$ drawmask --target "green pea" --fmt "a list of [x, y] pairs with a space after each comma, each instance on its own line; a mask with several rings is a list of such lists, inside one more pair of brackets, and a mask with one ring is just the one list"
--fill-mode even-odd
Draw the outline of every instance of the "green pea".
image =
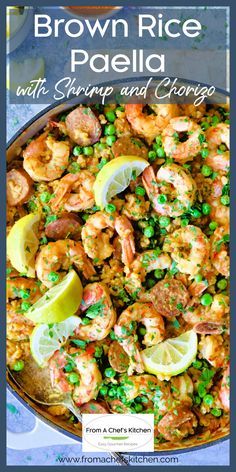
[[189, 223], [189, 219], [185, 218], [184, 217], [181, 221], [181, 226], [186, 227]]
[[148, 154], [148, 158], [152, 161], [154, 161], [155, 160], [157, 156], [155, 151], [149, 151]]
[[107, 136], [115, 135], [116, 133], [116, 129], [114, 125], [112, 124], [107, 125], [105, 127], [104, 134]]
[[164, 276], [164, 271], [161, 269], [156, 269], [154, 272], [154, 274], [155, 278], [160, 279], [162, 279]]
[[126, 109], [122, 106], [118, 106], [115, 111], [118, 112], [116, 111], [124, 112], [125, 110]]
[[159, 147], [156, 151], [158, 157], [163, 158], [166, 156], [164, 149], [165, 148]]
[[136, 195], [142, 196], [146, 195], [144, 194], [146, 193], [144, 188], [140, 186], [137, 186], [135, 190]]
[[147, 286], [148, 288], [152, 288], [156, 283], [156, 281], [154, 279], [150, 278], [147, 280]]
[[196, 209], [192, 209], [191, 213], [192, 217], [196, 218], [200, 218], [202, 215], [201, 213], [198, 209], [194, 208]]
[[52, 271], [52, 273], [51, 271], [48, 275], [48, 279], [50, 282], [54, 282], [53, 283], [58, 281], [59, 279], [59, 274], [56, 274], [58, 273]]
[[205, 215], [209, 215], [211, 211], [211, 205], [207, 203], [203, 203], [202, 206], [202, 213]]
[[160, 135], [156, 137], [155, 140], [157, 145], [160, 146], [162, 145], [162, 138]]
[[201, 398], [198, 396], [194, 396], [194, 402], [196, 405], [200, 405], [201, 403]]
[[220, 199], [221, 203], [225, 206], [228, 206], [230, 202], [230, 197], [228, 195], [224, 195], [223, 196], [222, 195]]
[[20, 297], [23, 299], [28, 299], [30, 296], [30, 290], [28, 289], [21, 289], [19, 292]]
[[209, 150], [207, 149], [203, 149], [202, 148], [201, 153], [202, 158], [206, 158], [209, 154]]
[[76, 156], [80, 156], [78, 155], [82, 154], [82, 147], [80, 146], [75, 146], [73, 149], [73, 155]]
[[93, 147], [91, 146], [87, 146], [83, 148], [83, 154], [87, 156], [89, 156], [93, 155]]
[[202, 122], [201, 125], [202, 130], [204, 131], [208, 129], [209, 127], [210, 126], [208, 122]]
[[91, 323], [91, 320], [85, 317], [81, 320], [81, 324], [83, 325], [87, 325]]
[[196, 282], [199, 283], [202, 281], [202, 275], [200, 274], [196, 274], [195, 279]]
[[213, 408], [212, 410], [211, 408], [211, 414], [216, 417], [220, 417], [222, 413], [222, 410], [217, 408]]
[[113, 204], [107, 204], [106, 206], [106, 210], [108, 213], [112, 213], [116, 211], [116, 206]]
[[142, 411], [143, 409], [143, 408], [142, 404], [138, 403], [139, 404], [135, 404], [135, 410], [137, 413]]
[[19, 371], [23, 370], [24, 366], [24, 362], [23, 360], [19, 360], [15, 362], [13, 366], [13, 370], [18, 372]]
[[106, 148], [106, 144], [104, 143], [98, 143], [98, 145], [97, 146], [100, 151], [102, 151]]
[[109, 378], [113, 378], [116, 374], [115, 370], [112, 368], [106, 368], [104, 372], [104, 375]]
[[110, 337], [112, 340], [116, 340], [116, 336], [114, 332], [115, 331], [111, 331], [110, 333]]
[[148, 238], [152, 238], [150, 237], [154, 236], [154, 234], [155, 232], [153, 227], [151, 226], [147, 226], [144, 230], [144, 235]]
[[203, 176], [207, 177], [211, 175], [213, 171], [211, 167], [207, 165], [204, 164], [201, 169], [201, 172]]
[[104, 386], [102, 387], [101, 387], [99, 392], [102, 396], [106, 396], [108, 391], [108, 387]]
[[202, 362], [198, 360], [197, 360], [193, 362], [192, 365], [193, 367], [197, 369], [201, 369], [202, 365]]
[[203, 306], [208, 306], [212, 304], [213, 298], [211, 294], [207, 293], [206, 293], [201, 297], [200, 301]]
[[223, 278], [217, 282], [217, 287], [221, 290], [223, 290], [227, 287], [228, 283], [226, 279]]
[[212, 405], [214, 400], [212, 396], [213, 395], [208, 394], [204, 396], [203, 401], [206, 405], [210, 406]]
[[157, 199], [158, 203], [163, 204], [167, 201], [167, 196], [164, 194], [160, 194]]
[[69, 374], [68, 377], [68, 381], [72, 384], [74, 384], [78, 382], [79, 380], [79, 375], [75, 372], [73, 372]]
[[167, 227], [170, 223], [170, 218], [166, 216], [161, 216], [159, 219], [159, 225], [162, 227]]
[[112, 123], [115, 121], [116, 117], [115, 113], [113, 111], [109, 111], [105, 113], [105, 115], [108, 121], [110, 121]]
[[40, 200], [44, 203], [48, 203], [51, 198], [51, 194], [48, 192], [47, 191], [43, 192], [40, 196]]
[[146, 328], [144, 327], [140, 327], [139, 330], [139, 334], [143, 336], [146, 334]]
[[213, 231], [218, 227], [218, 223], [214, 221], [211, 221], [209, 224], [209, 228]]
[[114, 387], [113, 387], [109, 389], [108, 394], [110, 397], [115, 397], [117, 394], [117, 389]]
[[69, 167], [69, 169], [70, 173], [74, 174], [80, 171], [80, 165], [76, 162], [72, 162]]
[[21, 305], [21, 309], [22, 311], [26, 311], [31, 307], [31, 303], [29, 302], [22, 302]]
[[116, 140], [116, 136], [112, 135], [108, 135], [110, 136], [107, 136], [106, 140], [106, 144], [109, 146], [113, 146], [112, 145]]
[[199, 397], [203, 398], [206, 394], [206, 391], [204, 383], [199, 383], [198, 388], [198, 393]]

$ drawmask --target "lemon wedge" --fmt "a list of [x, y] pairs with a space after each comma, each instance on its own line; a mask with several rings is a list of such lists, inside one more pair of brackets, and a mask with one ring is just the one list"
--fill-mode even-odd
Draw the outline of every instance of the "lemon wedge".
[[102, 209], [104, 209], [107, 204], [114, 196], [123, 191], [127, 188], [131, 181], [141, 174], [148, 165], [149, 167], [149, 162], [141, 157], [131, 156], [120, 156], [114, 159], [113, 159], [103, 166], [103, 167], [97, 175], [96, 180], [94, 186], [94, 192], [96, 205]]
[[16, 222], [11, 229], [7, 239], [7, 255], [13, 267], [18, 271], [29, 277], [35, 277], [35, 255], [38, 249], [39, 241], [37, 237], [37, 233], [38, 225], [40, 218], [39, 214], [35, 214], [31, 213], [23, 217]]
[[78, 274], [72, 269], [62, 280], [62, 281], [50, 289], [33, 305], [23, 314], [35, 323], [57, 323], [63, 321], [76, 313], [79, 307], [82, 297], [83, 288]]
[[25, 88], [30, 85], [30, 80], [37, 80], [44, 77], [45, 71], [45, 64], [44, 59], [40, 57], [35, 59], [33, 58], [28, 58], [21, 62], [17, 62], [12, 60], [7, 64], [7, 82], [6, 80], [7, 89], [13, 91], [11, 92], [16, 92], [18, 86]]
[[168, 339], [152, 347], [143, 350], [141, 354], [146, 371], [156, 375], [161, 378], [167, 380], [171, 377], [179, 374], [185, 371], [194, 360], [197, 354], [197, 335], [192, 329], [175, 338]]
[[30, 345], [31, 353], [37, 364], [41, 367], [46, 366], [48, 361], [53, 354], [64, 345], [69, 337], [73, 335], [74, 330], [80, 325], [81, 319], [77, 316], [72, 316], [59, 323], [50, 324], [41, 324], [36, 326], [33, 331], [30, 337]]

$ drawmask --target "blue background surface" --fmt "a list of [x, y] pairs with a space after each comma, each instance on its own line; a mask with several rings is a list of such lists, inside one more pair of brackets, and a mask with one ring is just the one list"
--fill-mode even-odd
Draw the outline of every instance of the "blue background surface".
[[[80, 445], [61, 445], [46, 447], [37, 447], [40, 443], [40, 437], [36, 434], [34, 440], [35, 444], [35, 448], [22, 450], [7, 449], [7, 465], [43, 465], [47, 466], [54, 465], [62, 465], [58, 460], [62, 457], [78, 457], [84, 455], [80, 450]], [[229, 465], [229, 441], [228, 440], [219, 444], [197, 451], [178, 455], [178, 465]], [[20, 432], [29, 431], [33, 429], [35, 421], [33, 414], [26, 409], [10, 392], [7, 392], [7, 421], [8, 429], [15, 432]], [[7, 116], [7, 139], [14, 135], [20, 127], [39, 112], [46, 105], [8, 105]], [[14, 52], [14, 60], [21, 60], [22, 56], [22, 47], [25, 53], [32, 50], [26, 39], [24, 45]], [[85, 37], [85, 43], [79, 45], [86, 48], [87, 45]], [[162, 463], [161, 465], [173, 465], [166, 461], [166, 464]], [[91, 457], [95, 455], [91, 454], [87, 455]], [[104, 457], [107, 454], [100, 454]]]

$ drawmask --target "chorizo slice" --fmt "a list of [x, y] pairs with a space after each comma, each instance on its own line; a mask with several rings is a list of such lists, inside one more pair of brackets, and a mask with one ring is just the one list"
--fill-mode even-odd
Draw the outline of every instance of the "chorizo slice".
[[82, 146], [88, 146], [97, 142], [101, 136], [102, 130], [100, 123], [98, 119], [90, 108], [81, 106], [82, 107], [78, 107], [68, 114], [65, 122], [67, 131], [70, 138], [78, 144]]
[[197, 426], [197, 419], [194, 413], [185, 406], [181, 405], [176, 407], [173, 411], [166, 413], [163, 418], [159, 421], [158, 426], [159, 431], [167, 441], [176, 441], [177, 439], [181, 440], [182, 439], [190, 434], [194, 434], [194, 430]]
[[222, 324], [221, 323], [211, 322], [200, 322], [196, 324], [195, 324], [193, 329], [194, 329], [195, 332], [199, 334], [222, 334], [222, 333], [224, 330], [224, 328]]
[[126, 353], [122, 347], [117, 341], [113, 341], [110, 346], [109, 348], [108, 355], [109, 362], [112, 368], [117, 372], [121, 373], [126, 372], [129, 366], [129, 357]]
[[148, 150], [146, 146], [140, 139], [132, 137], [127, 136], [123, 136], [123, 137], [118, 138], [112, 146], [112, 151], [115, 157], [117, 157], [121, 155], [132, 155], [144, 158], [144, 159], [148, 159]]
[[152, 289], [150, 293], [152, 302], [159, 313], [166, 318], [170, 318], [174, 317], [179, 316], [188, 303], [189, 301], [189, 295], [187, 289], [181, 281], [173, 279], [164, 279], [157, 283]]
[[64, 239], [68, 238], [76, 240], [79, 238], [81, 231], [81, 225], [79, 217], [77, 215], [70, 213], [64, 214], [59, 218], [57, 220], [53, 221], [46, 226], [45, 231], [46, 236], [51, 239], [58, 240]]
[[91, 401], [87, 403], [82, 405], [81, 404], [80, 410], [82, 414], [105, 414], [109, 413], [108, 409], [100, 403], [96, 401]]
[[32, 192], [33, 185], [33, 181], [24, 169], [11, 169], [7, 174], [7, 201], [9, 206], [13, 206], [20, 205], [27, 202]]

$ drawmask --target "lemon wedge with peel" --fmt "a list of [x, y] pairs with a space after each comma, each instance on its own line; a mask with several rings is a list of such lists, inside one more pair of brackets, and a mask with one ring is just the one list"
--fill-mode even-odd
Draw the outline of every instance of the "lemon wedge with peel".
[[37, 364], [41, 367], [45, 366], [52, 355], [65, 344], [68, 338], [73, 335], [74, 330], [80, 326], [81, 320], [78, 316], [72, 316], [63, 321], [59, 323], [49, 324], [41, 324], [35, 327], [30, 337], [30, 345], [31, 353]]
[[78, 274], [72, 269], [62, 280], [62, 281], [47, 291], [36, 303], [31, 306], [24, 315], [35, 323], [48, 323], [48, 324], [60, 322], [75, 314], [79, 307], [82, 297], [83, 288]]
[[197, 353], [197, 334], [192, 330], [184, 333], [178, 337], [168, 339], [152, 347], [143, 350], [141, 354], [146, 371], [167, 380], [171, 377], [179, 374], [185, 371], [189, 367], [196, 357]]
[[40, 218], [39, 214], [35, 214], [31, 213], [23, 217], [16, 222], [11, 229], [8, 236], [7, 241], [7, 255], [13, 267], [18, 271], [29, 277], [35, 277], [35, 255], [38, 249], [39, 241], [37, 237], [37, 233], [38, 225]]
[[21, 62], [17, 62], [12, 60], [7, 64], [7, 79], [6, 83], [7, 85], [7, 89], [11, 91], [15, 93], [18, 87], [25, 88], [30, 85], [30, 81], [33, 80], [43, 79], [45, 72], [45, 63], [43, 57], [37, 58], [28, 58]]
[[146, 167], [150, 165], [148, 161], [140, 157], [134, 156], [120, 156], [113, 159], [103, 166], [103, 167], [97, 175], [96, 180], [94, 186], [94, 192], [96, 205], [102, 209], [104, 209], [107, 204], [114, 196], [123, 191], [127, 188], [131, 181], [137, 179], [135, 178], [142, 173]]

